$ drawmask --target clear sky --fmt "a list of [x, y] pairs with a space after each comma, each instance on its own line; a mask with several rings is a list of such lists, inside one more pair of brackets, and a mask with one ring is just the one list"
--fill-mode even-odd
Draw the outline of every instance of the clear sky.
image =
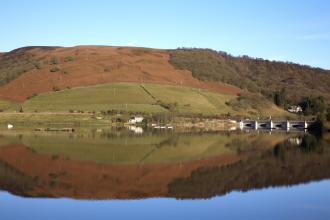
[[326, 0], [207, 0], [119, 0], [115, 1], [103, 0], [0, 0], [0, 51], [5, 52], [19, 47], [35, 45], [54, 45], [63, 46], [86, 45], [121, 45], [160, 48], [195, 47], [209, 48], [225, 51], [235, 55], [246, 55], [274, 60], [290, 61], [330, 69], [330, 1]]

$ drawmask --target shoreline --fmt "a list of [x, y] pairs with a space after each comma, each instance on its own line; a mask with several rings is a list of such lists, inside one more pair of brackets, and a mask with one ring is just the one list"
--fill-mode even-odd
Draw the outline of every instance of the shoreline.
[[[77, 113], [55, 112], [37, 112], [39, 113], [31, 112], [0, 112], [0, 126], [7, 127], [9, 124], [15, 127], [30, 127], [34, 129], [41, 128], [45, 128], [60, 127], [64, 128], [73, 127], [111, 127], [116, 128], [132, 126], [138, 127], [151, 128], [158, 126], [164, 126], [171, 129], [175, 128], [177, 130], [189, 130], [194, 129], [208, 131], [228, 131], [237, 129], [239, 118], [234, 117], [230, 118], [223, 118], [216, 116], [191, 115], [191, 117], [187, 116], [173, 116], [165, 115], [164, 117], [160, 117], [149, 115], [144, 116], [145, 122], [134, 124], [129, 124], [128, 121], [131, 115], [125, 114], [104, 115], [97, 113]], [[329, 131], [330, 127], [330, 123], [326, 122], [324, 127]]]

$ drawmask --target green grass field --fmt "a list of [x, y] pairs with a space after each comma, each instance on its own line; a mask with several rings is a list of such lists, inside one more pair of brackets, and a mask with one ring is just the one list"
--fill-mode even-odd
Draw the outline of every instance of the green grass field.
[[[237, 102], [237, 96], [224, 94], [215, 93], [200, 89], [188, 87], [154, 84], [122, 83], [112, 83], [86, 87], [80, 87], [54, 92], [43, 93], [33, 97], [20, 104], [14, 103], [7, 101], [0, 101], [0, 109], [4, 113], [0, 113], [0, 123], [12, 122], [41, 123], [67, 122], [74, 123], [94, 123], [90, 116], [69, 114], [79, 112], [89, 113], [94, 112], [99, 113], [103, 111], [118, 110], [126, 112], [158, 113], [175, 113], [188, 115], [194, 113], [201, 113], [204, 115], [227, 115], [228, 113], [233, 116], [238, 115], [250, 117], [267, 117], [271, 115], [275, 117], [288, 118], [293, 118], [296, 116], [277, 107], [265, 99], [258, 101], [265, 104], [256, 109], [253, 102], [244, 105], [239, 108], [227, 104]], [[7, 114], [17, 112], [22, 107], [24, 114]], [[110, 117], [108, 122], [111, 122]]]
[[[231, 100], [235, 100], [238, 96], [209, 92], [205, 90], [188, 87], [166, 85], [148, 84], [141, 85], [136, 83], [115, 83], [86, 87], [81, 87], [55, 92], [40, 94], [26, 101], [23, 105], [24, 112], [60, 112], [79, 111], [93, 111], [98, 112], [112, 110], [121, 110], [129, 112], [161, 113], [170, 111], [165, 105], [172, 105], [171, 111], [178, 113], [182, 113], [186, 114], [193, 113], [201, 113], [205, 115], [223, 115], [229, 113], [233, 115], [248, 115], [247, 111], [250, 107], [243, 108], [240, 110], [234, 109], [225, 103]], [[286, 112], [275, 107], [271, 107], [259, 113], [266, 115], [283, 115], [287, 116]]]
[[69, 89], [57, 92], [52, 92], [41, 94], [25, 102], [23, 106], [25, 112], [32, 112], [36, 111], [41, 112], [67, 112], [70, 110], [96, 111], [119, 110], [133, 111], [137, 112], [141, 111], [146, 112], [162, 112], [165, 110], [158, 105], [154, 105], [154, 100], [147, 94], [144, 91], [138, 84], [130, 84], [120, 83], [118, 84], [110, 84]]
[[8, 101], [4, 100], [0, 100], [0, 110], [3, 111], [15, 111], [19, 110], [19, 105], [16, 103], [15, 103]]
[[[144, 90], [139, 84], [131, 83], [117, 83], [115, 84], [110, 84], [70, 89], [57, 92], [52, 92], [41, 94], [25, 102], [23, 108], [25, 112], [67, 112], [70, 110], [96, 111], [119, 110], [134, 112], [159, 113], [169, 111], [160, 105], [157, 101], [168, 104], [176, 104], [175, 112], [184, 113], [224, 114], [231, 110], [224, 103], [229, 100], [235, 98], [235, 96], [218, 94], [187, 87], [149, 84], [144, 85]], [[146, 88], [150, 93], [146, 92]]]
[[101, 120], [96, 120], [98, 119], [93, 118], [91, 114], [78, 114], [62, 113], [64, 114], [56, 113], [11, 113], [5, 112], [0, 114], [0, 124], [5, 125], [8, 123], [16, 125], [22, 125], [29, 126], [33, 125], [37, 127], [39, 125], [54, 125], [58, 124], [64, 126], [75, 126], [95, 124], [96, 125], [108, 125], [112, 122], [110, 117], [105, 117]]

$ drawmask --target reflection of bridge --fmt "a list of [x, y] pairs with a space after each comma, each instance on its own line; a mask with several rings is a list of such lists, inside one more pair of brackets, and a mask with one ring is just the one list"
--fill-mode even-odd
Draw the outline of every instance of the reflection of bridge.
[[308, 129], [309, 126], [315, 122], [311, 121], [299, 121], [279, 120], [243, 120], [238, 122], [238, 125], [240, 129], [256, 129], [254, 130], [261, 129], [279, 129], [283, 130], [298, 129]]

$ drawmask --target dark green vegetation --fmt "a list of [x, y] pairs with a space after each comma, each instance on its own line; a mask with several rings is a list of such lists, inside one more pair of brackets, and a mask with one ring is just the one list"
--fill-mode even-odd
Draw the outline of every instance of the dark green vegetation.
[[31, 190], [37, 181], [37, 178], [33, 178], [21, 172], [14, 167], [13, 167], [5, 162], [0, 160], [0, 182], [1, 190], [5, 190], [17, 195], [25, 195], [27, 191]]
[[273, 149], [259, 154], [255, 154], [247, 159], [226, 166], [209, 168], [200, 168], [193, 172], [190, 177], [177, 179], [169, 185], [170, 196], [178, 198], [207, 198], [228, 193], [234, 190], [245, 191], [253, 189], [277, 186], [286, 186], [299, 183], [325, 179], [330, 177], [330, 171], [328, 168], [330, 165], [330, 156], [329, 141], [323, 140], [318, 140], [314, 137], [308, 135], [303, 138], [302, 144], [298, 146], [292, 145], [292, 143], [287, 141], [276, 145]]
[[266, 97], [274, 100], [274, 102], [280, 106], [287, 104], [297, 104], [307, 98], [314, 97], [323, 96], [328, 103], [330, 100], [330, 71], [297, 64], [271, 61], [260, 59], [254, 59], [247, 56], [239, 57], [234, 57], [223, 52], [218, 52], [207, 49], [179, 49], [170, 51], [171, 56], [170, 60], [171, 64], [180, 69], [186, 69], [191, 71], [194, 77], [202, 80], [215, 81], [220, 81], [234, 85], [254, 93], [261, 93]]
[[16, 78], [22, 74], [35, 68], [41, 68], [41, 64], [37, 58], [31, 53], [29, 53], [28, 48], [26, 49], [21, 49], [23, 48], [12, 51], [11, 53], [0, 54], [0, 85], [2, 85], [6, 84]]
[[319, 97], [315, 97], [305, 98], [301, 101], [300, 106], [302, 106], [303, 112], [307, 115], [317, 115], [322, 114], [320, 115], [326, 114], [326, 111], [329, 111], [330, 108], [327, 108], [327, 104], [325, 99], [321, 96], [317, 96]]
[[37, 48], [40, 50], [51, 50], [56, 47], [42, 47], [26, 47], [17, 49], [7, 53], [0, 54], [0, 86], [8, 83], [23, 74], [33, 69], [42, 69], [47, 61], [40, 57], [35, 56], [31, 50]]

